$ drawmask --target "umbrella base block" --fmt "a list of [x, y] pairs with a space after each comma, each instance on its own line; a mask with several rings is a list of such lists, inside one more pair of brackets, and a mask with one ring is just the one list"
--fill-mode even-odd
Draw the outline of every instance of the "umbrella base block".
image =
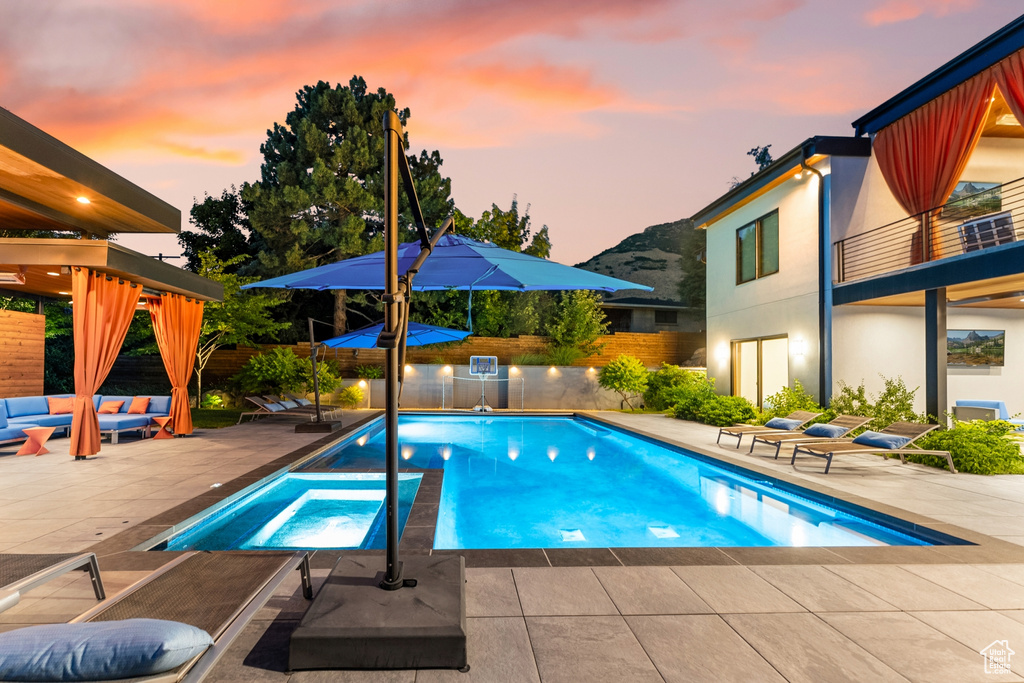
[[319, 422], [311, 421], [297, 424], [295, 428], [295, 433], [332, 433], [343, 428], [343, 423], [339, 421], [325, 421]]
[[416, 586], [390, 591], [381, 589], [383, 558], [379, 556], [341, 557], [291, 637], [289, 651], [289, 670], [334, 669], [365, 669], [466, 668], [467, 662], [464, 558], [460, 556], [411, 556], [404, 560], [403, 576], [418, 581]]

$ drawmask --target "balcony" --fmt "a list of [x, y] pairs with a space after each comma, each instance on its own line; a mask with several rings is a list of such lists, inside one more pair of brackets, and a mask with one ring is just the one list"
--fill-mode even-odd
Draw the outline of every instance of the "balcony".
[[916, 265], [950, 258], [1024, 240], [1024, 177], [993, 187], [986, 187], [974, 193], [960, 196], [939, 207], [836, 242], [835, 247], [836, 283], [847, 283], [896, 272]]

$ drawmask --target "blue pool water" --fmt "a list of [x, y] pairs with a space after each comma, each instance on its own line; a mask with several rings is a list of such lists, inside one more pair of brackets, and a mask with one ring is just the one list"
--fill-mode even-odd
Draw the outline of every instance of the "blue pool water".
[[[434, 548], [681, 547], [927, 545], [926, 541], [721, 468], [677, 450], [581, 418], [472, 415], [402, 415], [399, 422], [400, 467], [418, 469], [444, 468], [443, 483]], [[383, 468], [384, 434], [379, 421], [304, 466], [304, 470]]]
[[[385, 547], [384, 513], [384, 474], [360, 473], [309, 475], [289, 473], [273, 480], [201, 519], [170, 539], [160, 549], [173, 550], [316, 549], [364, 549]], [[403, 528], [422, 475], [402, 472], [399, 483], [399, 523]]]

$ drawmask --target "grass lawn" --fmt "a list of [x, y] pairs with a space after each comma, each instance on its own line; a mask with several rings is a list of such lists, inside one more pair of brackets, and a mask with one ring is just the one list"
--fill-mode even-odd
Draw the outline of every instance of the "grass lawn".
[[225, 409], [207, 409], [191, 408], [191, 414], [194, 428], [206, 428], [206, 429], [226, 427], [237, 424], [240, 414], [245, 410], [240, 408], [236, 409], [227, 408]]

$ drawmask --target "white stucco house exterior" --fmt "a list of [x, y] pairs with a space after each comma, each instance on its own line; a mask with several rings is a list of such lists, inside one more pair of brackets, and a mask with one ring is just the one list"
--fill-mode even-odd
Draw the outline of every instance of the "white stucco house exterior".
[[[848, 137], [811, 137], [694, 215], [695, 225], [707, 230], [707, 369], [719, 392], [745, 396], [756, 404], [796, 380], [826, 403], [842, 381], [877, 394], [885, 377], [902, 376], [910, 388], [917, 387], [918, 409], [941, 418], [957, 400], [1003, 400], [1011, 415], [1024, 410], [1024, 130], [1024, 20], [1023, 16], [854, 122], [855, 135]], [[970, 364], [947, 364], [947, 336], [1005, 333], [1002, 357], [973, 357]]]

